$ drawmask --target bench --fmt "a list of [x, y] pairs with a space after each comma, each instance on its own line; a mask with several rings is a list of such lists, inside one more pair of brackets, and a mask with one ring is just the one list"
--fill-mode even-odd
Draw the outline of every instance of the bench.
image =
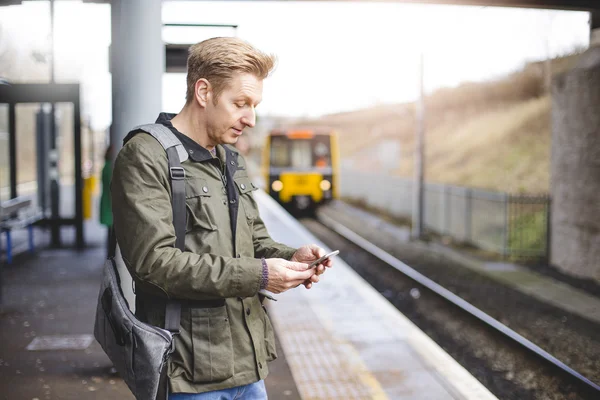
[[33, 224], [37, 221], [43, 218], [42, 212], [34, 208], [32, 204], [31, 198], [23, 197], [17, 197], [0, 203], [0, 232], [5, 234], [6, 238], [6, 262], [11, 265], [13, 258], [13, 250], [12, 237], [11, 233], [13, 230], [27, 228], [28, 232], [28, 248], [29, 252], [34, 252], [33, 228]]

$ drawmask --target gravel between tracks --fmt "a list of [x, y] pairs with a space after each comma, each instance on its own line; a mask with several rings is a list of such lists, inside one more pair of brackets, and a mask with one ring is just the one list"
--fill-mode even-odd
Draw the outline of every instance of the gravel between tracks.
[[[597, 398], [581, 392], [553, 369], [544, 366], [539, 360], [508, 340], [498, 340], [500, 335], [490, 329], [484, 329], [470, 317], [465, 317], [462, 311], [435, 296], [398, 272], [339, 237], [315, 221], [304, 218], [304, 225], [332, 248], [341, 249], [341, 257], [414, 322], [501, 399], [574, 399]], [[600, 341], [597, 334], [600, 330], [597, 324], [553, 307], [432, 253], [427, 253], [409, 244], [397, 240], [392, 234], [382, 234], [380, 226], [355, 214], [350, 215], [339, 209], [330, 206], [321, 208], [319, 212], [339, 222], [495, 318], [595, 382], [600, 381]]]

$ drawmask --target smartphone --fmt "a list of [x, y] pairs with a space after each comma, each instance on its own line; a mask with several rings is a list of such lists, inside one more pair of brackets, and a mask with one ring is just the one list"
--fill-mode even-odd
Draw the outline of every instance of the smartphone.
[[311, 263], [308, 268], [311, 268], [321, 263], [327, 259], [336, 255], [339, 254], [339, 250], [335, 250], [325, 255]]

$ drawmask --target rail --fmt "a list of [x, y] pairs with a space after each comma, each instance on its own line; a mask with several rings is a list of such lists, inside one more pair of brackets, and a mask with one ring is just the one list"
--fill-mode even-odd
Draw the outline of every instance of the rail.
[[324, 225], [346, 239], [407, 276], [450, 302], [517, 343], [574, 378], [588, 388], [600, 394], [600, 386], [547, 352], [535, 344], [490, 316], [440, 285], [402, 262], [380, 248], [366, 240], [349, 229], [342, 225], [325, 216], [320, 216], [319, 221]]

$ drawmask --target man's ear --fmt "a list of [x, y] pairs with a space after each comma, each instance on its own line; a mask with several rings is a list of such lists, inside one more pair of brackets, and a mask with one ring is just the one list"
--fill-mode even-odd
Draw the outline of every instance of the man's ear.
[[195, 84], [195, 96], [196, 100], [200, 106], [204, 108], [207, 104], [209, 100], [211, 93], [211, 87], [210, 83], [204, 78], [200, 78], [202, 79], [197, 80]]

